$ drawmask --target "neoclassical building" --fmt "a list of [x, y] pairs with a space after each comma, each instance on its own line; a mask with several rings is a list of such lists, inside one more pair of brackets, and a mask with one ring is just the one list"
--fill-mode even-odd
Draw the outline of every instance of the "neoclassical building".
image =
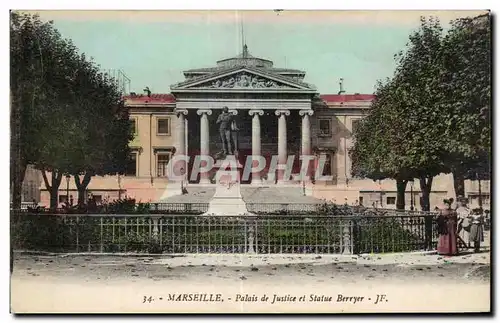
[[[184, 72], [185, 80], [171, 86], [171, 94], [131, 94], [126, 96], [126, 103], [129, 108], [135, 136], [131, 143], [132, 159], [125, 176], [93, 177], [87, 189], [98, 199], [115, 199], [126, 195], [142, 201], [160, 202], [166, 191], [179, 189], [168, 177], [169, 162], [175, 154], [191, 156], [187, 170], [189, 179], [196, 155], [214, 155], [222, 149], [216, 120], [223, 107], [227, 106], [238, 122], [239, 161], [244, 164], [248, 155], [260, 155], [266, 159], [266, 166], [261, 172], [252, 174], [242, 185], [260, 185], [270, 187], [282, 185], [300, 188], [305, 184], [294, 180], [270, 179], [268, 172], [272, 156], [278, 156], [278, 164], [285, 164], [292, 155], [294, 172], [300, 172], [300, 155], [323, 156], [326, 161], [322, 175], [331, 176], [330, 180], [318, 180], [306, 183], [308, 195], [341, 203], [361, 203], [380, 207], [395, 208], [396, 186], [394, 181], [388, 180], [378, 182], [351, 177], [351, 163], [348, 152], [353, 145], [352, 133], [357, 123], [366, 113], [374, 96], [370, 94], [319, 94], [313, 85], [303, 82], [306, 72], [301, 70], [275, 67], [272, 61], [252, 56], [245, 45], [239, 56], [218, 61], [214, 67], [191, 69]], [[451, 175], [442, 174], [435, 179], [431, 196], [431, 206], [437, 205], [445, 196], [454, 196]], [[420, 190], [418, 181], [408, 186], [407, 204], [408, 209], [413, 199], [416, 210], [420, 208], [419, 202]], [[214, 172], [206, 172], [190, 180], [188, 185], [209, 186], [214, 184]], [[76, 191], [73, 183], [62, 182], [60, 192], [60, 200], [65, 200], [68, 193], [76, 198]], [[467, 182], [466, 187], [468, 196], [477, 203], [478, 184]], [[489, 204], [489, 182], [482, 186], [484, 206]], [[43, 204], [48, 204], [48, 193], [42, 186], [41, 199]]]

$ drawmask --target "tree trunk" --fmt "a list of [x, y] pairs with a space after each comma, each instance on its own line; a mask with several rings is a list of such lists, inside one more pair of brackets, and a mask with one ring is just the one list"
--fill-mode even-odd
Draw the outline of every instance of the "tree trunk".
[[479, 207], [482, 211], [483, 208], [482, 197], [481, 180], [479, 176], [478, 178], [478, 196], [479, 194], [478, 199]]
[[21, 161], [20, 161], [14, 165], [13, 177], [11, 181], [12, 204], [12, 208], [16, 210], [21, 209], [22, 197], [22, 185], [25, 176], [27, 165]]
[[430, 211], [430, 194], [432, 186], [433, 176], [429, 177], [425, 176], [419, 178], [420, 186], [422, 192], [421, 205], [422, 211]]
[[50, 208], [51, 210], [55, 210], [59, 207], [58, 198], [58, 187], [55, 187], [51, 186], [50, 193]]
[[12, 198], [11, 199], [13, 209], [20, 209], [22, 200], [22, 187], [27, 165], [22, 153], [21, 122], [21, 106], [15, 102], [11, 89], [10, 94], [10, 106], [11, 110], [10, 119], [11, 132], [10, 147], [10, 182]]
[[399, 180], [399, 178], [396, 182], [397, 186], [397, 191], [396, 208], [399, 210], [405, 210], [405, 193], [408, 181], [406, 180]]
[[87, 188], [92, 176], [88, 171], [84, 175], [83, 179], [80, 183], [80, 179], [79, 175], [74, 175], [75, 183], [76, 186], [78, 190], [78, 205], [84, 205], [86, 201], [87, 195], [86, 197], [86, 192]]
[[55, 171], [52, 172], [51, 177], [51, 183], [50, 185], [45, 171], [46, 170], [41, 170], [42, 174], [45, 185], [50, 195], [50, 209], [54, 210], [57, 209], [58, 205], [58, 192], [62, 177], [62, 173]]
[[456, 198], [460, 197], [460, 196], [464, 197], [465, 195], [465, 188], [464, 190], [465, 184], [464, 185], [465, 180], [464, 173], [460, 170], [456, 170], [452, 172], [453, 176], [454, 188], [456, 196]]

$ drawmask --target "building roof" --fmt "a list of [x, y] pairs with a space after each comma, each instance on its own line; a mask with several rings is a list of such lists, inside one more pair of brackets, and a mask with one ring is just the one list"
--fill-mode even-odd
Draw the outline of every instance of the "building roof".
[[374, 99], [376, 95], [370, 94], [340, 94], [342, 95], [336, 94], [326, 94], [324, 95], [320, 95], [321, 99], [327, 103], [342, 102], [364, 101], [370, 101]]
[[205, 80], [209, 80], [218, 76], [237, 71], [241, 69], [247, 69], [248, 71], [252, 71], [268, 77], [272, 78], [286, 82], [290, 82], [311, 89], [316, 88], [311, 84], [309, 84], [299, 80], [295, 80], [289, 76], [280, 74], [274, 73], [269, 69], [252, 66], [234, 66], [223, 68], [216, 70], [216, 72], [208, 74], [202, 74], [199, 76], [189, 79], [187, 79], [179, 83], [171, 85], [171, 89], [175, 89], [186, 85], [191, 83], [200, 82]]
[[128, 95], [124, 96], [126, 103], [131, 104], [144, 104], [148, 103], [152, 104], [173, 103], [176, 101], [174, 95], [170, 94], [151, 94], [151, 96], [149, 96], [141, 94], [142, 95]]
[[[153, 94], [149, 97], [141, 94], [142, 95], [128, 95], [123, 97], [127, 103], [132, 104], [154, 104], [175, 103], [176, 100], [174, 95], [170, 94]], [[326, 103], [350, 102], [361, 101], [370, 101], [374, 99], [376, 95], [370, 94], [340, 94], [342, 95], [334, 94], [324, 94], [319, 97]]]
[[222, 70], [239, 66], [242, 67], [246, 66], [249, 67], [254, 67], [258, 68], [263, 69], [271, 73], [282, 74], [289, 74], [303, 77], [305, 75], [305, 71], [295, 69], [283, 68], [279, 68], [273, 67], [273, 62], [270, 60], [253, 56], [250, 53], [246, 44], [244, 44], [242, 52], [238, 55], [233, 57], [227, 58], [217, 61], [217, 65], [213, 67], [197, 68], [183, 71], [185, 76], [192, 75], [192, 76], [197, 75], [203, 74], [216, 73]]
[[[184, 74], [189, 74], [208, 73], [214, 73], [225, 68], [221, 67], [209, 67], [207, 68], [200, 68], [192, 69], [184, 71]], [[282, 74], [305, 74], [305, 71], [300, 70], [296, 69], [282, 68], [276, 68], [272, 67], [274, 68], [268, 68], [267, 70], [274, 73]]]

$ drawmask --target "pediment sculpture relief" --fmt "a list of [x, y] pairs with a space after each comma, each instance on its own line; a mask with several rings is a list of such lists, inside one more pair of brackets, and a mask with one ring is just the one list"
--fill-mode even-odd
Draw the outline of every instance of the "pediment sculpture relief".
[[290, 86], [281, 84], [273, 80], [267, 79], [257, 75], [241, 74], [237, 75], [233, 75], [223, 79], [218, 79], [208, 83], [201, 84], [200, 87], [217, 88], [286, 88]]

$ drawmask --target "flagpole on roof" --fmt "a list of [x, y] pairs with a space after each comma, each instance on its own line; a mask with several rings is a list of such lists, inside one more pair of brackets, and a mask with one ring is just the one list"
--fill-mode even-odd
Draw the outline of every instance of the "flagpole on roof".
[[243, 15], [241, 15], [240, 18], [241, 34], [241, 39], [242, 53], [244, 57], [245, 40], [244, 31]]

